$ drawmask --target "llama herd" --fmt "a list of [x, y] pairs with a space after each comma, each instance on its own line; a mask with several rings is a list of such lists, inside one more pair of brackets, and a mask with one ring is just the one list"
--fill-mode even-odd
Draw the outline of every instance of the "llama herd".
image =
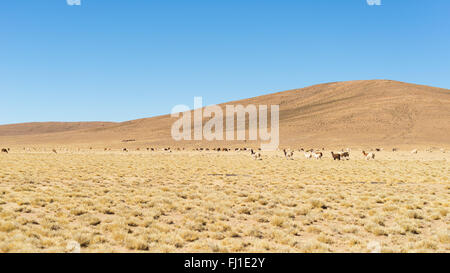
[[[302, 152], [303, 152], [304, 155], [306, 159], [321, 159], [324, 157], [323, 148], [322, 151], [319, 151], [312, 149], [305, 151], [302, 149], [298, 150]], [[349, 160], [350, 156], [349, 152], [343, 152], [345, 151], [334, 153], [332, 150], [331, 154], [333, 159], [336, 160], [341, 160], [345, 159]], [[290, 150], [283, 149], [284, 155], [286, 159], [290, 160], [294, 160], [294, 152]]]
[[[299, 149], [299, 152], [303, 152], [305, 158], [308, 159], [321, 159], [325, 156], [324, 155], [323, 151], [326, 149], [322, 148], [322, 150], [318, 150], [310, 149], [305, 151], [304, 149]], [[348, 151], [335, 152], [331, 151], [332, 158], [335, 160], [349, 160], [350, 158], [350, 152], [349, 154], [350, 149], [347, 149]], [[283, 149], [284, 154], [287, 160], [293, 160], [294, 152], [290, 150]]]
[[[231, 148], [218, 147], [214, 148], [192, 148], [192, 151], [203, 152], [213, 152], [211, 151], [220, 152], [250, 152], [250, 156], [255, 160], [263, 160], [260, 148], [256, 149], [244, 147], [245, 148]], [[324, 156], [325, 148], [319, 149], [312, 149], [306, 150], [302, 148], [297, 150], [285, 149], [282, 150], [285, 159], [290, 160], [294, 160], [294, 153], [297, 152], [302, 153], [307, 160], [314, 159], [319, 160], [325, 157]], [[346, 150], [342, 149], [341, 151], [331, 151], [331, 158], [335, 161], [350, 160], [350, 155], [351, 149], [347, 148]], [[185, 151], [188, 149], [186, 148], [175, 147], [177, 148], [168, 147], [160, 148], [149, 147], [145, 148], [135, 148], [136, 151], [143, 151], [143, 150], [155, 152], [159, 151], [171, 153], [174, 151]], [[375, 160], [376, 156], [375, 151], [380, 152], [384, 150], [383, 148], [375, 148], [377, 149], [372, 149], [368, 152], [362, 149], [362, 155], [365, 160]], [[43, 151], [42, 149], [30, 148], [23, 148], [25, 152], [34, 150], [36, 152]], [[0, 153], [5, 154], [10, 153], [10, 148], [2, 148]], [[128, 153], [132, 150], [128, 148], [123, 148], [119, 150], [125, 153]], [[423, 151], [431, 153], [438, 148], [430, 148]], [[413, 155], [418, 154], [418, 149], [413, 149], [410, 153]], [[60, 152], [69, 152], [69, 149], [61, 147]], [[57, 148], [50, 151], [55, 154], [58, 154]], [[105, 152], [113, 150], [110, 148], [104, 148]], [[398, 148], [392, 148], [392, 152], [397, 152]], [[445, 154], [445, 149], [441, 148], [440, 151]], [[77, 148], [78, 152], [80, 152], [82, 148]], [[94, 150], [91, 146], [88, 150]]]
[[[303, 152], [305, 159], [323, 159], [324, 155], [323, 151], [326, 149], [322, 148], [322, 150], [317, 150], [311, 149], [309, 150], [299, 149], [299, 152]], [[346, 151], [342, 150], [338, 152], [331, 151], [331, 158], [335, 161], [350, 160], [350, 153], [351, 149], [347, 148]], [[365, 160], [375, 160], [376, 156], [375, 152], [371, 151], [372, 152], [367, 152], [364, 150], [362, 150], [362, 155]], [[294, 160], [294, 151], [287, 149], [283, 149], [284, 157], [288, 160]], [[251, 156], [256, 160], [262, 160], [260, 153], [256, 153], [252, 148], [251, 151]], [[411, 151], [411, 154], [417, 154], [419, 150], [415, 149]], [[375, 151], [379, 152], [383, 151], [383, 148], [376, 148]], [[399, 150], [393, 147], [392, 152], [396, 152]], [[445, 153], [445, 149], [440, 149], [441, 153]], [[427, 150], [429, 153], [433, 151]]]

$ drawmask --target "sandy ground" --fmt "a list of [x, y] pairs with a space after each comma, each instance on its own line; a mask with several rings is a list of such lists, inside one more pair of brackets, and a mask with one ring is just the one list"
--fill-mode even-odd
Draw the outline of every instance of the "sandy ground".
[[350, 161], [333, 161], [328, 150], [322, 160], [307, 159], [300, 153], [296, 153], [294, 160], [286, 160], [281, 152], [262, 153], [262, 161], [253, 160], [248, 152], [158, 152], [136, 151], [125, 153], [119, 151], [59, 150], [57, 155], [48, 150], [20, 151], [0, 154], [0, 252], [71, 252], [75, 241], [80, 244], [82, 252], [131, 252], [138, 251], [161, 252], [367, 252], [380, 250], [384, 252], [450, 252], [450, 187], [449, 168], [450, 152], [435, 151], [412, 154], [408, 151], [392, 152], [378, 152], [374, 161], [364, 161], [360, 151], [352, 151]]

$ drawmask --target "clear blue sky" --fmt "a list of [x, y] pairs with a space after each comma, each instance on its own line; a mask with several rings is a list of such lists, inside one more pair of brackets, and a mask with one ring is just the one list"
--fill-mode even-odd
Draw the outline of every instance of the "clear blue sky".
[[382, 6], [368, 6], [365, 0], [270, 0], [82, 0], [82, 6], [68, 6], [65, 0], [2, 0], [0, 11], [0, 91], [2, 102], [0, 109], [0, 124], [35, 121], [121, 121], [169, 113], [175, 104], [193, 105], [193, 96], [203, 96], [205, 104], [218, 103], [327, 82], [383, 78], [450, 88], [450, 0], [382, 0]]

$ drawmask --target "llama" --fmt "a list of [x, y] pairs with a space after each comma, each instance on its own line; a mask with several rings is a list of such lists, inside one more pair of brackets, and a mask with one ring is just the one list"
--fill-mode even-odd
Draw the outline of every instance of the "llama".
[[417, 151], [419, 150], [415, 149], [411, 151], [411, 154], [416, 154], [419, 152]]
[[340, 162], [341, 158], [341, 154], [337, 153], [336, 155], [334, 152], [331, 152], [331, 154], [333, 158], [333, 160], [339, 160]]
[[249, 150], [251, 151], [251, 157], [252, 155], [253, 159], [258, 160], [262, 160], [261, 155], [259, 152], [257, 154], [253, 149]]
[[56, 154], [57, 154], [57, 153], [56, 149], [52, 149], [52, 152]]
[[305, 152], [304, 155], [306, 159], [311, 159], [312, 158], [312, 154], [309, 152]]
[[367, 153], [363, 150], [362, 152], [365, 157], [366, 160], [375, 159], [375, 153], [371, 152]]
[[128, 152], [128, 149], [127, 148], [123, 148], [122, 152], [123, 151], [124, 152]]
[[4, 148], [0, 151], [3, 153], [8, 153], [8, 149]]
[[341, 159], [345, 159], [349, 160], [350, 159], [349, 156], [349, 152], [341, 152], [340, 155]]
[[286, 159], [291, 160], [293, 160], [293, 155], [295, 154], [291, 151], [288, 152], [285, 148], [283, 151], [286, 158]]
[[321, 152], [314, 152], [313, 155], [315, 159], [321, 159], [323, 157], [323, 153]]

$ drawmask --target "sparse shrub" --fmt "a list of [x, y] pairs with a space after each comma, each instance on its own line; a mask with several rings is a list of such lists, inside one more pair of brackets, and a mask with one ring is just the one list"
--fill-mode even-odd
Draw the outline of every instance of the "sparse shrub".
[[193, 242], [199, 239], [199, 237], [197, 233], [195, 232], [189, 231], [185, 231], [181, 233], [181, 237], [186, 241], [189, 242]]
[[284, 221], [285, 220], [281, 217], [275, 216], [277, 217], [273, 217], [271, 221], [271, 224], [277, 227], [283, 227]]

